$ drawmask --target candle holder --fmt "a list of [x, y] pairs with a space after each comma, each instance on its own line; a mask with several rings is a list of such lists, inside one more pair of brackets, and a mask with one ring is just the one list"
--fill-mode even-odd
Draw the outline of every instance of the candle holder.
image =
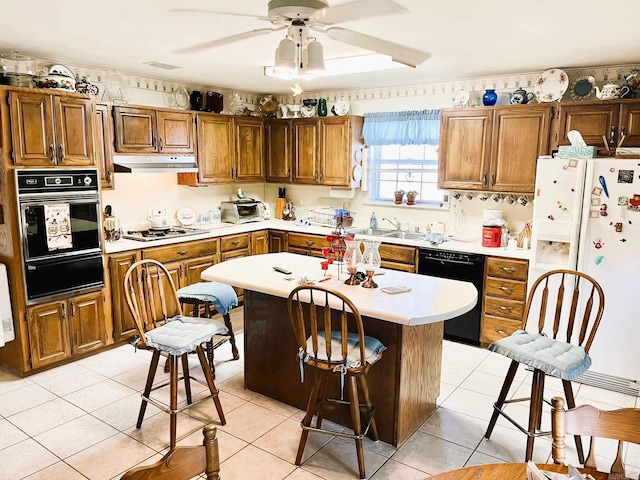
[[348, 279], [344, 283], [348, 285], [359, 285], [360, 281], [356, 277], [357, 270], [362, 261], [362, 256], [360, 248], [361, 240], [347, 239], [344, 240], [346, 247], [344, 255], [344, 263], [345, 261], [347, 270], [350, 275]]
[[360, 285], [364, 288], [377, 288], [378, 286], [372, 279], [376, 269], [380, 267], [381, 263], [381, 258], [379, 252], [380, 241], [372, 240], [363, 240], [364, 247], [364, 251], [362, 259], [363, 264], [365, 268], [367, 279]]

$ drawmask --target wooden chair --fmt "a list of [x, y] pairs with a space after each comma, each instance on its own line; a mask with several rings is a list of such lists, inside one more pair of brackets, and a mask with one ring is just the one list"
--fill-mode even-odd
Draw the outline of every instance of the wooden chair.
[[[548, 272], [540, 276], [531, 287], [520, 328], [510, 336], [496, 341], [489, 346], [490, 350], [506, 356], [512, 360], [498, 398], [494, 405], [494, 411], [485, 434], [486, 439], [490, 437], [499, 415], [503, 416], [527, 435], [525, 462], [532, 458], [535, 436], [550, 435], [551, 431], [540, 431], [543, 402], [551, 403], [543, 398], [545, 375], [550, 375], [561, 379], [568, 406], [573, 409], [575, 403], [571, 381], [576, 379], [590, 367], [591, 360], [588, 354], [602, 317], [604, 306], [604, 295], [600, 286], [592, 277], [576, 271], [560, 269]], [[530, 397], [505, 400], [520, 363], [534, 370]], [[528, 427], [521, 426], [502, 409], [505, 404], [522, 401], [530, 401]], [[537, 333], [531, 334], [522, 330], [530, 317], [534, 322], [537, 316]], [[581, 440], [579, 436], [575, 436], [579, 459], [584, 462]], [[558, 339], [563, 335], [565, 340]]]
[[[210, 341], [219, 330], [219, 325], [200, 321], [196, 318], [183, 316], [174, 283], [168, 271], [160, 262], [153, 260], [143, 260], [135, 263], [126, 272], [124, 280], [125, 296], [138, 330], [137, 347], [147, 349], [153, 352], [136, 427], [141, 428], [147, 404], [151, 403], [158, 408], [170, 414], [170, 449], [176, 446], [177, 414], [194, 403], [191, 395], [190, 382], [191, 378], [188, 363], [188, 353], [196, 352], [206, 381], [200, 383], [208, 385], [210, 394], [198, 400], [198, 402], [212, 398], [222, 425], [226, 422], [213, 377], [201, 344]], [[154, 386], [154, 380], [161, 354], [168, 357], [170, 394], [169, 405], [150, 397], [152, 391], [167, 385], [166, 381]], [[178, 385], [179, 379], [178, 362], [181, 358], [187, 403], [178, 409]]]
[[[360, 478], [365, 479], [365, 468], [363, 438], [369, 431], [373, 440], [378, 439], [374, 416], [375, 410], [370, 397], [366, 376], [370, 366], [378, 360], [385, 348], [379, 340], [365, 336], [362, 319], [355, 305], [342, 294], [316, 285], [303, 285], [295, 288], [288, 297], [288, 311], [298, 347], [298, 356], [302, 382], [305, 365], [315, 373], [305, 417], [301, 422], [302, 432], [295, 463], [300, 466], [309, 431], [355, 439]], [[339, 433], [321, 428], [326, 408], [330, 404], [349, 408], [353, 433]], [[340, 380], [341, 398], [328, 398], [327, 393], [329, 381], [332, 377]], [[343, 401], [342, 388], [347, 390], [349, 401]], [[312, 427], [312, 419], [316, 415], [316, 424]], [[332, 341], [325, 341], [328, 336]]]
[[129, 470], [122, 476], [120, 480], [188, 480], [204, 473], [207, 480], [219, 480], [220, 463], [216, 428], [212, 425], [208, 425], [203, 428], [204, 441], [201, 446], [174, 447], [160, 460], [151, 465], [138, 467]]
[[555, 464], [565, 464], [566, 456], [565, 434], [591, 436], [589, 453], [586, 461], [581, 461], [586, 468], [596, 469], [595, 454], [595, 437], [618, 440], [617, 455], [609, 471], [613, 474], [619, 474], [621, 479], [625, 474], [622, 458], [623, 442], [629, 442], [640, 444], [640, 408], [625, 408], [614, 410], [601, 410], [590, 405], [582, 405], [565, 411], [565, 399], [555, 396], [552, 400], [552, 457]]

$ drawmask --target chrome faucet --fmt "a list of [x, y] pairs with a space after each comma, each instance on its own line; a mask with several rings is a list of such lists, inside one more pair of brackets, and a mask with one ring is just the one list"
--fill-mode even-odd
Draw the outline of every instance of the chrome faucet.
[[394, 217], [393, 220], [383, 217], [382, 220], [385, 220], [392, 224], [396, 229], [399, 233], [401, 230], [401, 223], [398, 219]]

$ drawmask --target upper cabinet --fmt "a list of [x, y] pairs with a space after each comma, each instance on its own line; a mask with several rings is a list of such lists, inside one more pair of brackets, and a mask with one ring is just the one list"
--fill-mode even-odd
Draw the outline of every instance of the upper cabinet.
[[267, 182], [295, 182], [293, 183], [352, 187], [360, 180], [353, 179], [353, 171], [356, 164], [355, 153], [363, 147], [362, 132], [363, 118], [355, 116], [334, 116], [287, 120], [267, 120], [266, 146], [267, 174]]
[[172, 154], [193, 154], [195, 150], [194, 115], [190, 112], [171, 110], [162, 110], [145, 107], [115, 106], [113, 110], [115, 129], [115, 149], [117, 153]]
[[448, 189], [479, 190], [522, 193], [534, 192], [536, 161], [539, 156], [549, 154], [549, 146], [553, 106], [541, 104], [498, 107], [444, 109], [441, 113], [440, 148], [439, 159], [439, 188]]
[[113, 146], [113, 123], [111, 119], [110, 110], [109, 106], [104, 104], [96, 104], [95, 142], [96, 146], [96, 163], [99, 169], [102, 189], [114, 189]]
[[554, 140], [554, 147], [570, 144], [567, 134], [572, 130], [580, 131], [587, 145], [596, 146], [598, 150], [598, 155], [613, 155], [617, 146], [640, 146], [640, 99], [618, 99], [601, 101], [560, 104], [558, 118], [558, 128]]
[[246, 117], [201, 113], [197, 117], [197, 152], [198, 173], [178, 173], [179, 183], [188, 185], [207, 184], [219, 184], [237, 182], [264, 182], [265, 178], [264, 145], [264, 127], [262, 119], [253, 117]]
[[11, 154], [14, 164], [22, 166], [95, 166], [94, 149], [94, 128], [92, 99], [77, 95], [53, 95], [32, 90], [8, 91], [11, 120], [12, 147]]

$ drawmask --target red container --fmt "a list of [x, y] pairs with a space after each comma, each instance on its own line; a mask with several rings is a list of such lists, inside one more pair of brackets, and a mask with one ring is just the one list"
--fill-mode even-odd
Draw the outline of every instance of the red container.
[[501, 237], [502, 231], [501, 227], [483, 227], [482, 232], [482, 246], [487, 247], [501, 247]]

